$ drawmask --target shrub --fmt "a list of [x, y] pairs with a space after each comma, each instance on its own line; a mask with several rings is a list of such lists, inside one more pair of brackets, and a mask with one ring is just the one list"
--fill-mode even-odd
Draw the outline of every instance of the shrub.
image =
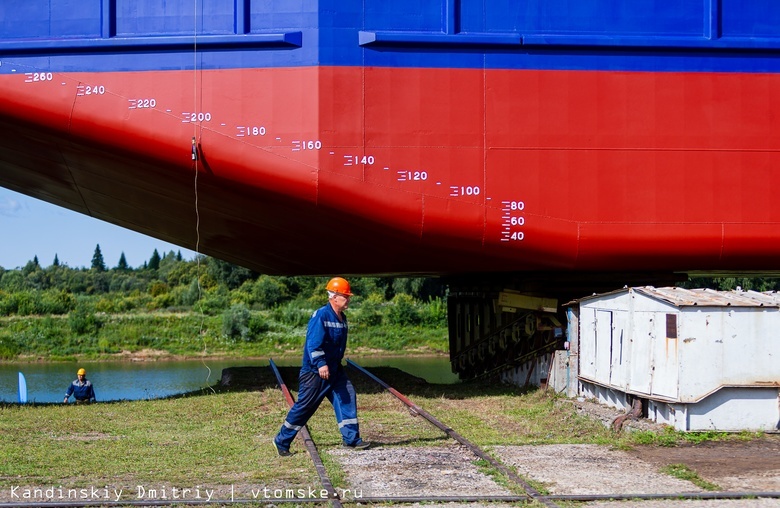
[[71, 294], [64, 290], [49, 290], [44, 292], [42, 299], [43, 310], [45, 314], [58, 314], [63, 315], [68, 313], [76, 306], [76, 298]]
[[381, 324], [383, 319], [382, 312], [382, 307], [384, 303], [384, 296], [378, 293], [371, 293], [367, 298], [362, 301], [356, 313], [355, 320], [367, 326], [376, 326]]
[[154, 297], [156, 297], [168, 293], [170, 289], [167, 283], [156, 281], [149, 286], [149, 293]]
[[289, 298], [286, 286], [276, 278], [263, 275], [254, 282], [252, 294], [255, 301], [262, 308], [269, 309], [282, 303]]
[[20, 349], [18, 343], [11, 338], [7, 336], [0, 335], [0, 359], [7, 360], [14, 359], [20, 353]]
[[251, 307], [253, 303], [253, 298], [251, 294], [243, 290], [246, 284], [242, 288], [235, 290], [231, 291], [230, 294], [229, 301], [231, 306], [237, 304], [243, 304], [247, 306], [247, 307]]
[[108, 296], [104, 297], [100, 297], [95, 303], [95, 311], [103, 313], [112, 313], [116, 311], [116, 305], [114, 300]]
[[23, 316], [40, 314], [38, 306], [38, 299], [30, 291], [16, 292], [15, 295], [17, 302], [17, 314]]
[[272, 312], [272, 317], [278, 322], [289, 326], [296, 327], [306, 326], [313, 312], [310, 308], [301, 307], [300, 303], [290, 302], [289, 303], [276, 307]]
[[16, 313], [18, 308], [16, 299], [13, 293], [9, 293], [0, 289], [0, 315], [4, 316], [8, 316]]
[[249, 331], [251, 339], [256, 339], [262, 334], [270, 330], [270, 327], [266, 320], [259, 314], [254, 314], [250, 317], [249, 324]]
[[447, 302], [440, 298], [434, 298], [429, 302], [421, 305], [420, 312], [420, 319], [423, 324], [431, 326], [447, 326]]
[[209, 291], [194, 305], [194, 309], [208, 315], [217, 315], [222, 311], [228, 309], [229, 305], [229, 294], [224, 286], [221, 286], [216, 289]]
[[102, 326], [102, 322], [90, 311], [86, 307], [85, 305], [78, 305], [74, 310], [69, 313], [68, 318], [68, 324], [72, 332], [77, 335], [84, 335], [93, 333], [97, 333]]
[[164, 293], [156, 296], [152, 299], [151, 303], [148, 303], [147, 306], [150, 310], [159, 309], [157, 310], [166, 309], [175, 305], [175, 298], [169, 293]]
[[230, 338], [246, 340], [249, 335], [250, 331], [249, 325], [251, 314], [246, 305], [241, 303], [233, 305], [222, 314], [222, 334]]
[[391, 306], [388, 308], [387, 319], [390, 324], [399, 325], [412, 325], [419, 324], [420, 318], [413, 298], [409, 295], [401, 293], [396, 295], [393, 299]]
[[67, 314], [75, 305], [75, 298], [64, 290], [32, 290], [30, 291], [22, 291], [14, 293], [8, 296], [14, 300], [12, 304], [4, 304], [0, 303], [0, 308], [3, 311], [13, 310], [17, 315], [34, 315]]
[[147, 294], [141, 295], [136, 294], [136, 295], [123, 298], [116, 303], [116, 310], [119, 312], [123, 312], [130, 311], [148, 306], [153, 299]]

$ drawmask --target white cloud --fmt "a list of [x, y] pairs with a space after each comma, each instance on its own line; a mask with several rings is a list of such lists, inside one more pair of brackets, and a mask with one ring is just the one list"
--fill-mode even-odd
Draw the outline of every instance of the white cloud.
[[5, 197], [0, 196], [0, 215], [8, 217], [18, 217], [23, 209], [24, 208], [23, 204], [19, 201], [13, 198]]

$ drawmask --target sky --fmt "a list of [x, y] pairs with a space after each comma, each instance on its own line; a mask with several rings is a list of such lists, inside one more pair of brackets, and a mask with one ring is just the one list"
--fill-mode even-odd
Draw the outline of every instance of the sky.
[[148, 261], [156, 248], [161, 256], [170, 251], [181, 252], [184, 259], [193, 259], [196, 253], [169, 243], [122, 228], [100, 220], [0, 187], [0, 267], [11, 269], [22, 267], [36, 255], [41, 266], [46, 267], [52, 265], [56, 253], [60, 263], [75, 268], [90, 267], [96, 245], [100, 245], [101, 252], [106, 266], [111, 269], [116, 266], [123, 251], [129, 266], [136, 268]]

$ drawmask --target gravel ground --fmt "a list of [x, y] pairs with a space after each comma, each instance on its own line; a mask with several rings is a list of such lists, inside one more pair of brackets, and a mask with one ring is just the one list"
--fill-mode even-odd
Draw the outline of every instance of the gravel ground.
[[[428, 498], [467, 496], [500, 496], [513, 495], [510, 491], [479, 470], [474, 464], [475, 458], [468, 449], [454, 444], [445, 446], [416, 448], [402, 447], [376, 447], [363, 452], [336, 450], [329, 452], [344, 468], [347, 483], [359, 497], [399, 497], [418, 496]], [[488, 450], [503, 463], [512, 467], [523, 477], [542, 484], [550, 494], [608, 495], [700, 493], [704, 491], [692, 483], [660, 473], [653, 464], [645, 462], [626, 452], [595, 445], [545, 445], [541, 446], [497, 446]], [[780, 508], [780, 499], [687, 500], [595, 501], [581, 504], [586, 507], [645, 508], [679, 507], [686, 508]], [[501, 508], [513, 505], [500, 502], [477, 502], [473, 503], [444, 503], [437, 505], [451, 508], [482, 506]], [[780, 470], [771, 479], [776, 486], [780, 489]], [[417, 503], [403, 506], [422, 506]]]
[[631, 456], [625, 452], [596, 445], [499, 446], [492, 449], [503, 463], [514, 467], [521, 476], [543, 483], [550, 494], [644, 494], [695, 493], [703, 490], [689, 482], [659, 473], [656, 468]]
[[474, 463], [476, 457], [467, 448], [454, 444], [446, 446], [416, 448], [402, 447], [378, 447], [360, 452], [349, 450], [334, 450], [330, 452], [341, 464], [347, 476], [350, 486], [365, 497], [408, 497], [412, 496], [431, 497], [464, 495], [469, 496], [496, 496], [513, 495], [510, 491], [494, 482], [492, 478], [480, 471]]
[[[659, 468], [669, 464], [687, 464], [704, 479], [729, 492], [780, 492], [780, 436], [768, 436], [763, 440], [747, 442], [709, 443], [698, 446], [672, 448], [642, 447], [628, 451], [614, 450], [604, 446], [585, 445], [496, 446], [487, 450], [502, 463], [514, 469], [520, 476], [545, 488], [552, 495], [624, 495], [702, 493], [703, 489], [690, 482], [661, 473]], [[360, 453], [347, 450], [335, 450], [330, 452], [345, 470], [347, 485], [365, 497], [396, 497], [417, 496], [431, 498], [466, 496], [505, 496], [513, 493], [475, 466], [476, 457], [467, 449], [454, 443], [444, 446], [417, 448], [381, 445]], [[593, 501], [578, 505], [583, 507], [620, 508], [780, 508], [780, 498], [740, 499]], [[600, 420], [608, 427], [619, 413], [605, 406], [586, 401], [566, 400], [562, 404], [573, 404], [578, 412]], [[504, 508], [518, 505], [501, 502], [485, 502], [463, 503], [436, 503], [447, 508], [484, 506], [492, 508]], [[657, 430], [661, 428], [647, 420], [628, 420], [623, 427], [627, 430]], [[425, 502], [401, 506], [426, 506]]]

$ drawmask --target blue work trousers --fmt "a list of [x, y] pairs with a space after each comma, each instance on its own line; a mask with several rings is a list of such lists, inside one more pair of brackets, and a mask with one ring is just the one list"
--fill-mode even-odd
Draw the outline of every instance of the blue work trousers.
[[323, 399], [327, 397], [333, 406], [339, 429], [345, 445], [353, 446], [360, 440], [355, 391], [345, 372], [342, 368], [331, 370], [330, 378], [326, 380], [322, 379], [317, 372], [302, 372], [299, 377], [299, 386], [298, 399], [290, 410], [275, 440], [282, 449], [288, 450], [292, 441], [300, 430], [308, 421], [318, 408]]

